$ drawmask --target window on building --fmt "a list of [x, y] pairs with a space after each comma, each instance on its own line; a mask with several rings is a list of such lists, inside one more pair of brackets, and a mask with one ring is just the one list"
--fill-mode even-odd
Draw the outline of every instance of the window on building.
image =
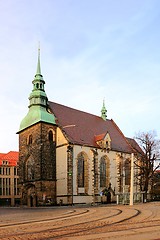
[[17, 178], [14, 178], [14, 195], [18, 195], [18, 186], [17, 188], [18, 184]]
[[16, 177], [17, 173], [17, 167], [14, 167], [14, 174]]
[[109, 159], [106, 155], [104, 156], [100, 159], [100, 187], [105, 187], [109, 186], [110, 180], [110, 161]]
[[125, 174], [125, 185], [130, 185], [131, 171], [131, 164], [128, 158], [126, 161], [125, 159], [125, 164], [124, 168]]
[[85, 178], [84, 173], [84, 156], [82, 152], [78, 157], [77, 171], [78, 173], [78, 186], [79, 188], [84, 187], [84, 176]]
[[5, 175], [6, 175], [6, 167], [3, 167], [2, 170], [2, 174]]
[[101, 158], [100, 163], [100, 187], [106, 187], [106, 162], [105, 158]]
[[10, 195], [10, 178], [6, 178], [6, 187], [5, 185], [6, 189], [6, 194], [7, 196]]
[[50, 142], [54, 142], [55, 140], [55, 132], [53, 130], [49, 130], [48, 135], [48, 139]]
[[50, 142], [53, 141], [53, 132], [50, 130], [48, 134], [48, 138]]
[[2, 187], [3, 185], [2, 191], [2, 195], [6, 195], [6, 186], [5, 188], [6, 184], [6, 178], [3, 178], [2, 181]]
[[2, 178], [0, 178], [0, 195], [2, 195]]
[[32, 136], [33, 135], [29, 135], [28, 140], [28, 145], [31, 145], [33, 141]]
[[10, 175], [10, 167], [7, 167], [6, 170], [6, 175]]
[[3, 161], [2, 162], [3, 165], [8, 165], [8, 161], [5, 160]]

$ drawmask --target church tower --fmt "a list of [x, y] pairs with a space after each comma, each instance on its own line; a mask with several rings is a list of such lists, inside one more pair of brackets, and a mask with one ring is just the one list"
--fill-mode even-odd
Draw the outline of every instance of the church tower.
[[40, 49], [38, 49], [38, 58], [37, 69], [36, 74], [32, 82], [33, 86], [33, 89], [29, 97], [29, 110], [25, 118], [21, 121], [19, 131], [18, 130], [19, 138], [19, 181], [21, 194], [21, 198], [22, 204], [29, 205], [27, 206], [45, 205], [49, 202], [55, 204], [56, 202], [56, 124], [54, 115], [50, 112], [48, 104], [48, 99], [44, 87], [45, 82], [41, 73], [40, 58]]

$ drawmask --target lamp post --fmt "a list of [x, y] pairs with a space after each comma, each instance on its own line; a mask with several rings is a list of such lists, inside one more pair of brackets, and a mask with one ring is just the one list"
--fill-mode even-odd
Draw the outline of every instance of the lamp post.
[[134, 155], [135, 154], [131, 153], [131, 172], [130, 187], [130, 205], [133, 205], [133, 192], [134, 178]]

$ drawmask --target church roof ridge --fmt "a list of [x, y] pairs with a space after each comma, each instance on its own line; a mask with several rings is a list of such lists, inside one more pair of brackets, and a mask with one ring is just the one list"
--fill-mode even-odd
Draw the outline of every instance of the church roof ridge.
[[[102, 119], [101, 116], [94, 114], [93, 113], [78, 109], [74, 108], [76, 107], [71, 107], [63, 104], [51, 101], [48, 101], [49, 105], [53, 103], [54, 104], [56, 104], [69, 109], [79, 112], [90, 115], [94, 116], [100, 119]], [[111, 119], [107, 119], [105, 120], [111, 121]]]
[[[56, 118], [56, 122], [59, 127], [60, 127], [67, 137], [69, 141], [70, 142], [74, 144], [93, 147], [99, 147], [96, 142], [95, 139], [95, 135], [100, 135], [98, 134], [108, 132], [112, 140], [112, 150], [114, 150], [122, 152], [130, 153], [133, 151], [132, 150], [124, 135], [112, 119], [110, 120], [108, 119], [105, 121], [99, 116], [92, 114], [79, 110], [57, 103], [49, 101], [49, 106], [51, 109]], [[69, 127], [63, 127], [65, 126], [71, 126]]]

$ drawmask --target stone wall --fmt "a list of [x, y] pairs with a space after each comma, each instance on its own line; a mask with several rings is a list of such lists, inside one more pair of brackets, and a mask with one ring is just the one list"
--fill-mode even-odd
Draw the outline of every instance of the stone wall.
[[[42, 123], [38, 123], [26, 129], [19, 134], [19, 180], [21, 191], [22, 204], [24, 202], [25, 204], [32, 205], [44, 203], [44, 204], [50, 201], [56, 204], [56, 141], [55, 143], [56, 135], [56, 127], [50, 124]], [[51, 137], [53, 138], [49, 138], [49, 130], [52, 132]]]

